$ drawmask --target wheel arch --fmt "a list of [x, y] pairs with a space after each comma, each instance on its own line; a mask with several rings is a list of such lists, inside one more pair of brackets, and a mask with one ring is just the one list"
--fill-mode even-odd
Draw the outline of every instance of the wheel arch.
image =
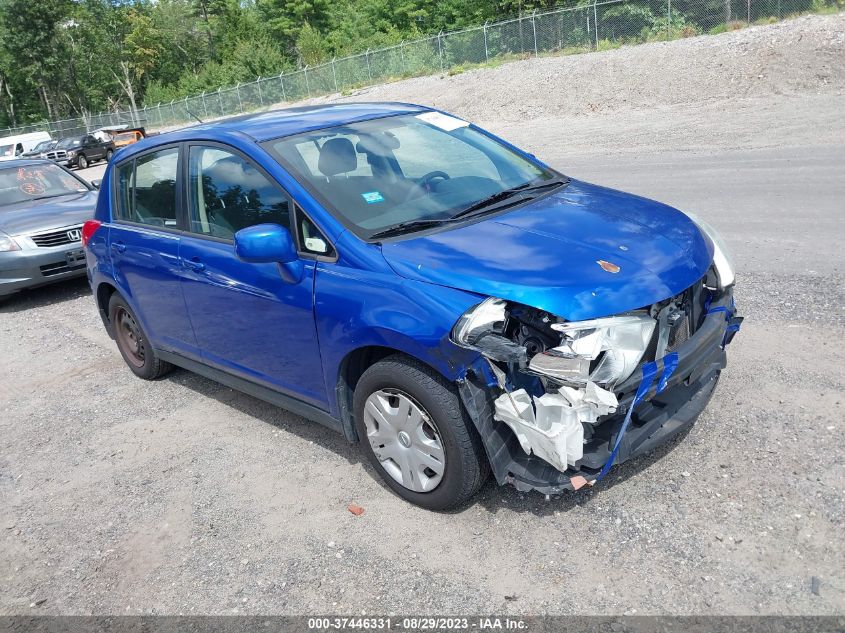
[[354, 424], [353, 399], [355, 388], [360, 378], [367, 369], [385, 358], [398, 355], [423, 364], [427, 368], [435, 374], [440, 376], [450, 383], [454, 383], [456, 377], [444, 374], [431, 360], [395, 346], [373, 344], [361, 346], [350, 351], [346, 354], [339, 364], [335, 393], [339, 415], [343, 428], [344, 434], [351, 443], [359, 440]]
[[108, 282], [102, 282], [97, 285], [95, 294], [98, 310], [105, 327], [111, 338], [115, 337], [111, 326], [110, 317], [108, 313], [109, 302], [113, 294], [120, 291], [114, 285]]

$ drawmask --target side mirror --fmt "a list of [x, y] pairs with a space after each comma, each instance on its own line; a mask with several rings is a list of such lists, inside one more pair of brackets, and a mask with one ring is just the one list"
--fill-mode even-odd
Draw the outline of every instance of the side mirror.
[[101, 188], [102, 180], [100, 179], [94, 179], [90, 181], [91, 186], [95, 189], [99, 190]]
[[278, 263], [282, 278], [289, 283], [297, 283], [302, 279], [303, 265], [298, 255], [296, 246], [288, 229], [276, 224], [260, 224], [237, 231], [234, 237], [234, 246], [237, 257], [243, 261], [253, 263]]

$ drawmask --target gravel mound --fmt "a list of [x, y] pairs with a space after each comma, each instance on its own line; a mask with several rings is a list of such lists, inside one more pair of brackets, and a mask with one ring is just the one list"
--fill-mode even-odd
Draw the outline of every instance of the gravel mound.
[[[716, 35], [638, 45], [597, 53], [530, 59], [453, 75], [432, 75], [364, 89], [342, 100], [397, 100], [431, 105], [458, 113], [472, 120], [516, 120], [529, 115], [588, 115], [616, 109], [703, 103], [728, 99], [820, 94], [842, 94], [845, 84], [845, 13], [830, 15], [815, 15]], [[314, 101], [337, 100], [337, 96]]]

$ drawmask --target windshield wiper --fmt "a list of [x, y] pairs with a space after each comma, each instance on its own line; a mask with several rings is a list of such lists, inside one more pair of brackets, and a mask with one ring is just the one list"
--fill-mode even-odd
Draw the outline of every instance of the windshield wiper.
[[450, 222], [453, 218], [442, 218], [438, 219], [420, 219], [403, 222], [376, 232], [369, 236], [369, 239], [393, 236], [416, 230], [420, 230], [437, 226]]
[[490, 211], [500, 209], [506, 205], [493, 206], [510, 198], [517, 194], [532, 192], [552, 187], [564, 185], [569, 183], [569, 179], [564, 177], [559, 177], [548, 180], [524, 184], [498, 192], [471, 205], [446, 218], [421, 219], [406, 221], [379, 231], [369, 236], [369, 239], [393, 236], [416, 230], [421, 230], [453, 222], [474, 215], [481, 210]]
[[64, 196], [69, 195], [73, 195], [79, 193], [83, 193], [83, 191], [79, 190], [81, 191], [71, 192], [59, 193], [55, 194], [45, 195], [34, 197], [28, 199], [34, 201], [47, 199]]
[[569, 179], [561, 177], [533, 183], [527, 183], [498, 192], [478, 201], [467, 207], [452, 215], [451, 219], [465, 218], [476, 214], [476, 212], [483, 210], [488, 211], [500, 209], [505, 205], [493, 207], [498, 203], [508, 199], [518, 194], [533, 192], [551, 187], [555, 187], [569, 183]]

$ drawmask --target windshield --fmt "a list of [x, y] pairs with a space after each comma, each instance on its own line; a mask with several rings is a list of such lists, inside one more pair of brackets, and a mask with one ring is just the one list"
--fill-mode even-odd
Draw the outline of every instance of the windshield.
[[112, 138], [116, 141], [129, 141], [134, 140], [135, 136], [134, 133], [124, 133], [118, 134]]
[[89, 191], [88, 187], [75, 177], [54, 164], [44, 163], [24, 167], [0, 169], [0, 207], [14, 204], [28, 200], [39, 199]]
[[39, 143], [33, 148], [32, 152], [38, 152], [46, 150], [52, 145], [53, 141], [49, 140], [50, 141], [43, 141]]
[[458, 119], [434, 111], [415, 115], [404, 115], [348, 124], [269, 141], [264, 145], [277, 159], [350, 229], [365, 239], [396, 226], [401, 233], [420, 229], [423, 223], [446, 222], [486, 200], [497, 201], [505, 192], [556, 178], [556, 174], [528, 160]]
[[78, 138], [65, 138], [60, 140], [57, 144], [57, 148], [63, 149], [67, 149], [73, 147], [81, 145], [81, 139], [77, 137]]

